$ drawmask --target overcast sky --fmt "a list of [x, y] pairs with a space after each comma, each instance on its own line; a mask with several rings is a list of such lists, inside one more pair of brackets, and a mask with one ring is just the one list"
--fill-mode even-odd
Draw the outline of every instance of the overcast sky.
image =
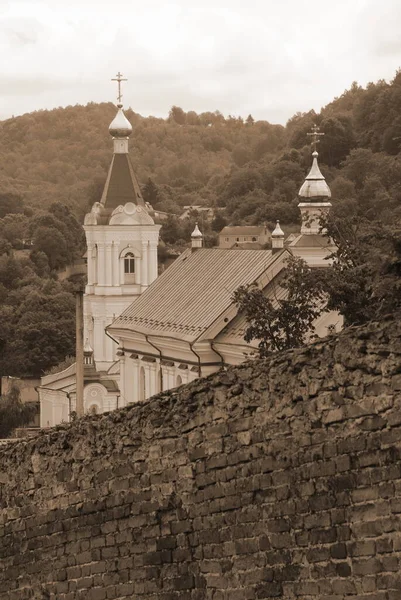
[[123, 88], [123, 103], [141, 114], [166, 117], [172, 104], [197, 112], [219, 110], [225, 114], [248, 116], [249, 112], [256, 118], [284, 124], [296, 111], [318, 110], [356, 81], [362, 85], [381, 78], [390, 80], [401, 65], [401, 0], [46, 0], [0, 0], [0, 119], [44, 108], [116, 100], [116, 84], [109, 81], [120, 70], [128, 79]]

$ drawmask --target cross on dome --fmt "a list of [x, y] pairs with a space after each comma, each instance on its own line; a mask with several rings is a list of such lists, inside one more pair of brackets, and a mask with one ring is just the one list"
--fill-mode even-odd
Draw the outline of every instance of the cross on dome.
[[110, 79], [113, 81], [117, 81], [118, 83], [118, 94], [117, 98], [118, 104], [121, 104], [122, 97], [121, 88], [121, 82], [123, 81], [127, 81], [127, 78], [123, 78], [122, 72], [121, 74], [120, 71], [119, 71], [116, 76], [117, 77]]
[[320, 127], [315, 124], [314, 124], [310, 132], [307, 133], [308, 136], [312, 137], [312, 142], [310, 143], [314, 146], [314, 150], [316, 153], [316, 147], [317, 145], [320, 141], [319, 137], [326, 135], [322, 132], [320, 132]]

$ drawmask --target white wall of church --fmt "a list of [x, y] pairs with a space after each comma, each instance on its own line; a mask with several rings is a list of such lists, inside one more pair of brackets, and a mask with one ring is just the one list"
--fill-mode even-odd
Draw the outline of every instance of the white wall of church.
[[127, 354], [120, 358], [120, 372], [121, 406], [144, 400], [162, 391], [166, 391], [188, 383], [198, 377], [198, 371], [193, 371], [190, 366], [183, 368], [183, 364], [178, 362], [166, 364], [161, 364], [159, 359], [155, 359], [151, 361], [139, 358], [133, 358]]
[[88, 251], [87, 258], [88, 281], [84, 298], [84, 338], [88, 340], [94, 351], [94, 359], [98, 370], [108, 370], [116, 359], [117, 344], [105, 333], [105, 328], [129, 306], [157, 277], [157, 248], [160, 225], [148, 224], [120, 224], [118, 225], [85, 225]]
[[70, 418], [70, 400], [65, 392], [57, 390], [42, 390], [40, 394], [40, 427], [50, 427], [63, 422], [69, 422]]

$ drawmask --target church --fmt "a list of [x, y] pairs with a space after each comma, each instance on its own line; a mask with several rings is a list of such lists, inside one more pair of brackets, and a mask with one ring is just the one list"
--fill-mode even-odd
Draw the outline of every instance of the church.
[[[299, 204], [302, 220], [301, 230], [285, 245], [283, 232], [278, 222], [272, 234], [272, 249], [204, 248], [201, 230], [196, 226], [192, 234], [192, 246], [181, 254], [171, 266], [158, 277], [157, 252], [160, 225], [155, 224], [149, 207], [145, 203], [128, 154], [128, 143], [132, 128], [123, 111], [122, 104], [117, 104], [117, 113], [109, 128], [113, 140], [114, 150], [102, 197], [85, 217], [84, 226], [87, 244], [87, 284], [84, 297], [84, 412], [100, 413], [143, 400], [161, 391], [176, 387], [207, 375], [227, 365], [238, 364], [249, 358], [258, 344], [244, 342], [246, 322], [232, 301], [233, 292], [240, 286], [255, 283], [272, 299], [281, 297], [280, 279], [283, 275], [287, 259], [291, 254], [301, 257], [312, 267], [326, 268], [330, 265], [327, 259], [334, 249], [327, 237], [321, 235], [319, 223], [321, 215], [330, 211], [331, 192], [319, 168], [316, 144], [311, 168], [299, 192]], [[75, 364], [61, 372], [43, 377], [38, 388], [41, 406], [41, 426], [46, 427], [69, 421], [75, 406]], [[315, 334], [323, 336], [343, 326], [339, 313], [330, 312], [322, 315], [315, 323]]]

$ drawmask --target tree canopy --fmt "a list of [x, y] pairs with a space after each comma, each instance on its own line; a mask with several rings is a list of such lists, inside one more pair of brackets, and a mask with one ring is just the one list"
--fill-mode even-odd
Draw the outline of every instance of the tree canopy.
[[29, 424], [33, 418], [36, 412], [36, 406], [32, 403], [22, 403], [18, 386], [13, 385], [7, 395], [0, 396], [0, 438], [8, 438], [15, 428], [24, 426]]

